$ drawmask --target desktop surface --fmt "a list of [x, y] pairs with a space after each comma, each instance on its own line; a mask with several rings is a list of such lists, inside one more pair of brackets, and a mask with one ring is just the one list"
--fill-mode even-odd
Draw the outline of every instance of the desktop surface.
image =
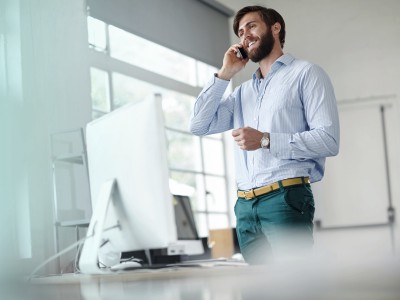
[[166, 299], [177, 300], [236, 299], [240, 300], [257, 299], [355, 299], [378, 299], [382, 300], [391, 299], [396, 300], [400, 299], [400, 260], [391, 258], [383, 260], [349, 261], [327, 261], [316, 260], [305, 262], [299, 262], [291, 261], [274, 263], [264, 266], [224, 266], [202, 267], [168, 268], [145, 270], [125, 271], [103, 275], [90, 275], [72, 274], [34, 279], [25, 289], [29, 294], [29, 299], [116, 299], [120, 300], [131, 299]]

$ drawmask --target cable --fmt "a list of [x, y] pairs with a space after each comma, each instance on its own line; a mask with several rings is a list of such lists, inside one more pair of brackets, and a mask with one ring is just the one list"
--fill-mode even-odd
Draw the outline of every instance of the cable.
[[[89, 238], [93, 237], [96, 234], [93, 232], [92, 234], [85, 237], [76, 242], [69, 246], [47, 259], [34, 269], [29, 276], [27, 280], [28, 281], [30, 281], [40, 269], [53, 260], [68, 252], [74, 248], [79, 245], [80, 246]], [[117, 224], [107, 228], [102, 231], [104, 232], [116, 228], [121, 228], [119, 221]], [[76, 260], [75, 266], [77, 265], [77, 261]], [[79, 254], [80, 253], [80, 249], [78, 249]], [[78, 256], [77, 254], [76, 259]]]
[[79, 265], [78, 264], [80, 257], [80, 256], [84, 243], [81, 243], [78, 249], [77, 250], [75, 257], [74, 264], [74, 271], [75, 275], [76, 273], [80, 273]]
[[83, 238], [64, 249], [47, 259], [34, 269], [31, 273], [28, 278], [28, 282], [29, 281], [34, 277], [38, 270], [39, 270], [47, 264], [53, 260], [64, 254], [68, 252], [85, 241], [87, 239], [91, 237], [93, 237], [93, 235], [91, 235]]

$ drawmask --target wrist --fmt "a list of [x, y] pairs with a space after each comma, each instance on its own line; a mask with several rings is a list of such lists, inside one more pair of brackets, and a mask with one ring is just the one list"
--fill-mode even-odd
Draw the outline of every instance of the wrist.
[[221, 68], [216, 75], [217, 75], [218, 78], [229, 81], [233, 76], [223, 68]]

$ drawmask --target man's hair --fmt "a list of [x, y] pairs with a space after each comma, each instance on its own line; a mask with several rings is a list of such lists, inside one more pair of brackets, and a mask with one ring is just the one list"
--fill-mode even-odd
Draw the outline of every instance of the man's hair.
[[260, 6], [246, 6], [238, 11], [234, 17], [233, 28], [235, 34], [238, 35], [239, 25], [240, 20], [248, 13], [253, 12], [258, 12], [262, 19], [270, 30], [271, 26], [277, 22], [281, 24], [281, 29], [279, 34], [279, 38], [282, 49], [285, 42], [285, 33], [286, 35], [285, 27], [285, 23], [283, 18], [278, 12], [273, 9]]

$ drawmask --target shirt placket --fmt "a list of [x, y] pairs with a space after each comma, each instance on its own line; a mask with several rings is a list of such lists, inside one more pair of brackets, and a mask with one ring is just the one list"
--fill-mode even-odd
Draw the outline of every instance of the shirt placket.
[[[256, 102], [254, 109], [252, 121], [252, 127], [258, 130], [259, 130], [260, 116], [261, 105], [264, 98], [265, 91], [275, 72], [275, 71], [271, 70], [267, 75], [268, 76], [264, 79], [259, 79], [258, 86], [258, 92]], [[256, 184], [256, 180], [255, 175], [256, 173], [257, 175], [259, 166], [258, 167], [255, 163], [255, 159], [256, 151], [249, 151], [250, 155], [248, 155], [248, 167], [250, 174], [251, 181], [252, 181], [255, 186]]]

